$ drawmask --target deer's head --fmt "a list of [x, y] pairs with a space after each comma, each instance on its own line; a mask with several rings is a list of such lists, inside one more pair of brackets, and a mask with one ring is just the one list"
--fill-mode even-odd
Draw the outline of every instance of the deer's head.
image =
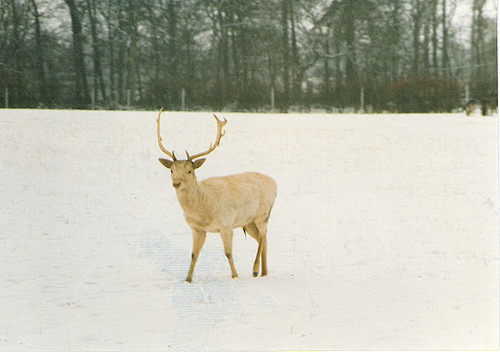
[[162, 144], [162, 140], [160, 136], [160, 118], [162, 110], [161, 108], [157, 120], [157, 134], [159, 147], [170, 159], [159, 158], [160, 163], [171, 171], [172, 185], [177, 191], [189, 188], [191, 186], [197, 183], [195, 174], [195, 170], [202, 166], [206, 159], [200, 157], [207, 155], [213, 151], [219, 145], [221, 137], [224, 135], [222, 128], [227, 122], [226, 120], [222, 121], [220, 120], [214, 115], [217, 122], [217, 135], [215, 143], [209, 147], [207, 151], [190, 156], [188, 152], [186, 151], [187, 160], [177, 160], [174, 151], [170, 152], [165, 149]]

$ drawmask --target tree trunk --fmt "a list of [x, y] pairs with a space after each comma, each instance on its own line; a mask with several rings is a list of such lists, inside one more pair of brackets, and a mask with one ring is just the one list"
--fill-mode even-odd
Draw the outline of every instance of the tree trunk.
[[94, 79], [96, 84], [94, 88], [96, 92], [100, 92], [102, 101], [107, 101], [106, 92], [102, 70], [101, 60], [101, 56], [99, 47], [96, 24], [96, 7], [95, 0], [87, 0], [88, 13], [89, 15], [93, 49], [94, 75]]
[[72, 25], [73, 41], [73, 51], [76, 80], [75, 88], [76, 102], [79, 108], [84, 107], [90, 103], [90, 98], [89, 89], [87, 81], [85, 64], [84, 59], [83, 42], [82, 25], [79, 11], [74, 0], [64, 0], [69, 7]]
[[[266, 54], [267, 59], [267, 63], [269, 72], [269, 84], [271, 91], [273, 95], [275, 94], [276, 90], [276, 82], [277, 76], [275, 68], [271, 59], [271, 57], [268, 52], [267, 56]], [[272, 97], [275, 98], [274, 96]]]
[[114, 43], [115, 39], [115, 32], [114, 25], [112, 22], [112, 13], [114, 13], [112, 6], [113, 2], [109, 0], [108, 5], [108, 12], [106, 17], [108, 30], [108, 49], [109, 55], [108, 53], [109, 61], [108, 59], [109, 69], [110, 88], [109, 90], [111, 103], [112, 101], [114, 107], [114, 101], [115, 103], [117, 98], [116, 91], [116, 87], [115, 74], [116, 70], [115, 65], [115, 47]]
[[[242, 85], [241, 68], [241, 64], [240, 53], [245, 54], [240, 45], [241, 39], [240, 33], [244, 31], [243, 25], [237, 30], [233, 27], [230, 34], [233, 60], [234, 66], [233, 72], [234, 76], [234, 92], [235, 90], [234, 96], [238, 104], [243, 96], [241, 87]], [[237, 10], [230, 19], [231, 22], [237, 22], [242, 20], [241, 12]]]
[[448, 34], [447, 17], [447, 13], [446, 0], [442, 0], [442, 27], [443, 35], [442, 33], [443, 38], [442, 43], [442, 71], [444, 76], [451, 76], [452, 72], [450, 70], [450, 62], [448, 52]]
[[350, 2], [345, 4], [345, 10], [343, 20], [344, 37], [345, 39], [347, 53], [346, 57], [345, 68], [346, 77], [345, 78], [345, 85], [346, 89], [347, 103], [352, 106], [358, 102], [359, 92], [359, 83], [356, 65], [357, 57], [355, 43], [355, 19], [356, 3]]
[[[248, 89], [248, 83], [249, 59], [247, 53], [249, 49], [249, 38], [246, 27], [242, 26], [240, 29], [239, 36], [240, 49], [241, 55], [240, 54], [241, 62], [241, 71], [240, 90], [241, 94], [240, 99], [244, 97]], [[269, 54], [267, 54], [267, 61], [269, 69], [270, 75], [270, 83], [272, 88], [275, 89], [276, 88], [275, 84], [276, 76], [274, 68], [271, 64], [271, 60]], [[240, 18], [242, 15], [240, 12]]]
[[136, 94], [138, 90], [138, 79], [137, 60], [138, 56], [137, 39], [138, 38], [136, 16], [136, 5], [135, 0], [128, 0], [127, 5], [127, 12], [128, 16], [127, 27], [127, 32], [129, 40], [128, 57], [127, 66], [127, 89], [130, 93], [132, 103], [136, 100]]
[[324, 102], [328, 107], [331, 103], [331, 92], [330, 85], [331, 75], [331, 71], [329, 65], [330, 48], [330, 44], [329, 29], [327, 29], [325, 34], [324, 37], [325, 42], [324, 45], [324, 49], [325, 53], [323, 65], [324, 65]]
[[342, 85], [343, 81], [343, 73], [341, 69], [341, 54], [340, 56], [341, 48], [341, 39], [340, 41], [341, 35], [340, 31], [337, 27], [334, 31], [333, 41], [335, 56], [334, 60], [335, 76], [335, 82], [334, 86], [336, 87], [340, 87]]
[[196, 76], [195, 73], [195, 61], [193, 57], [193, 52], [192, 43], [193, 39], [192, 36], [191, 31], [188, 27], [187, 23], [184, 31], [184, 35], [186, 48], [186, 76], [189, 83], [189, 84], [193, 84]]
[[125, 20], [124, 7], [121, 0], [116, 0], [118, 17], [118, 36], [117, 43], [118, 47], [117, 64], [116, 62], [117, 70], [117, 80], [118, 100], [119, 104], [124, 104], [126, 95], [125, 94], [125, 64], [127, 59], [126, 52], [126, 40], [125, 36], [126, 32], [125, 30], [126, 25]]
[[420, 36], [422, 15], [421, 6], [421, 0], [414, 0], [413, 4], [412, 15], [413, 27], [412, 36], [413, 42], [412, 40], [413, 51], [412, 72], [414, 75], [418, 75], [420, 70], [419, 64], [420, 62]]
[[290, 84], [289, 80], [290, 64], [290, 56], [289, 33], [288, 23], [289, 21], [289, 7], [288, 0], [281, 0], [282, 10], [282, 19], [281, 17], [283, 35], [282, 39], [283, 43], [282, 45], [283, 65], [283, 83], [284, 87], [283, 104], [283, 112], [287, 112], [288, 110], [290, 94]]
[[43, 105], [51, 107], [47, 90], [46, 77], [44, 66], [44, 48], [41, 33], [40, 16], [37, 5], [35, 0], [30, 0], [33, 8], [33, 13], [35, 21], [35, 29], [36, 63], [36, 70], [39, 82], [39, 91], [41, 101]]
[[170, 83], [170, 97], [172, 105], [178, 104], [179, 100], [179, 88], [180, 90], [179, 81], [179, 74], [178, 70], [179, 62], [179, 57], [177, 45], [177, 25], [178, 19], [177, 6], [178, 0], [168, 0], [167, 8], [168, 20], [168, 33], [169, 37], [168, 46], [169, 50], [168, 55]]
[[295, 26], [294, 12], [293, 5], [293, 1], [289, 3], [290, 7], [291, 41], [292, 81], [293, 93], [292, 93], [294, 101], [301, 102], [302, 95], [301, 92], [301, 80], [300, 63], [297, 42]]
[[344, 19], [344, 26], [346, 45], [347, 49], [346, 64], [345, 68], [346, 72], [346, 81], [354, 81], [356, 77], [355, 76], [355, 70], [356, 54], [354, 44], [355, 33], [354, 32], [354, 22], [353, 15], [350, 10], [350, 6], [348, 6], [348, 10]]
[[401, 9], [401, 0], [393, 0], [393, 8], [391, 12], [391, 23], [393, 27], [391, 30], [391, 37], [390, 70], [390, 75], [393, 81], [399, 79], [399, 60], [398, 49], [401, 38], [401, 27], [400, 23], [401, 15], [400, 13]]
[[11, 99], [10, 97], [11, 105], [15, 104], [18, 106], [22, 106], [24, 103], [24, 99], [21, 88], [23, 76], [22, 71], [24, 68], [23, 61], [24, 61], [20, 51], [21, 46], [20, 33], [19, 26], [20, 28], [20, 20], [17, 5], [15, 0], [11, 0], [10, 2], [12, 14], [12, 36], [11, 45], [8, 50], [10, 54], [11, 58], [10, 58], [14, 63], [15, 70], [12, 71], [14, 80], [7, 85], [11, 87]]
[[437, 57], [438, 48], [437, 29], [438, 25], [437, 14], [437, 10], [438, 0], [432, 0], [431, 5], [431, 14], [432, 36], [432, 71], [433, 75], [437, 75], [438, 73], [438, 55]]
[[484, 64], [483, 51], [482, 47], [484, 44], [484, 32], [483, 8], [485, 4], [485, 0], [473, 0], [472, 11], [471, 38], [471, 81], [472, 95], [476, 97], [480, 97], [486, 94], [486, 81]]
[[157, 19], [153, 10], [153, 6], [146, 6], [148, 12], [149, 20], [149, 25], [151, 33], [151, 40], [152, 48], [151, 52], [153, 65], [152, 72], [152, 76], [156, 82], [159, 78], [159, 73], [160, 69], [159, 64], [160, 59], [159, 56], [160, 47], [158, 37], [158, 23]]
[[423, 33], [424, 37], [422, 54], [423, 68], [423, 73], [428, 76], [430, 69], [430, 58], [429, 60], [430, 53], [429, 49], [430, 43], [430, 29], [431, 25], [430, 6], [431, 5], [424, 1], [424, 26]]
[[219, 54], [221, 65], [222, 81], [221, 93], [223, 105], [227, 104], [229, 99], [231, 99], [230, 94], [231, 90], [230, 86], [231, 86], [230, 78], [229, 61], [228, 40], [228, 36], [226, 24], [226, 19], [227, 15], [219, 6], [218, 15], [220, 32], [219, 41]]

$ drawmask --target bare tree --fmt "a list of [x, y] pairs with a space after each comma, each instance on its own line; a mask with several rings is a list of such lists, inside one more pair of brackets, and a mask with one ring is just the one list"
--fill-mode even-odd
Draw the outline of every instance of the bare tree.
[[101, 51], [99, 45], [99, 40], [97, 34], [97, 13], [95, 0], [86, 0], [87, 5], [87, 9], [89, 17], [92, 40], [93, 53], [94, 73], [94, 87], [95, 91], [99, 92], [101, 96], [101, 99], [105, 101], [107, 99], [105, 86], [102, 67], [101, 62]]
[[[96, 90], [98, 100], [110, 99], [123, 106], [129, 91], [135, 107], [154, 107], [160, 104], [175, 110], [180, 104], [180, 90], [186, 88], [188, 107], [255, 109], [271, 105], [271, 88], [276, 94], [276, 105], [286, 112], [291, 104], [319, 104], [332, 107], [354, 107], [359, 106], [361, 87], [367, 104], [381, 111], [391, 101], [403, 101], [401, 85], [408, 87], [408, 95], [416, 92], [415, 84], [436, 86], [432, 89], [448, 90], [455, 98], [457, 89], [453, 88], [470, 78], [472, 92], [494, 90], [496, 79], [496, 35], [490, 14], [485, 13], [485, 4], [493, 0], [472, 0], [472, 19], [469, 56], [462, 55], [468, 45], [458, 36], [452, 20], [456, 0], [227, 0], [220, 1], [198, 0], [110, 0], [104, 3], [93, 0], [64, 0], [69, 14], [59, 19], [64, 27], [71, 24], [72, 36], [68, 38], [61, 36], [61, 29], [49, 24], [52, 6], [45, 0], [0, 0], [0, 86], [9, 88], [10, 102], [15, 106], [57, 105], [86, 107], [90, 101], [88, 79]], [[69, 58], [73, 65], [63, 65]]]
[[282, 45], [283, 67], [283, 103], [282, 110], [286, 113], [288, 110], [290, 95], [290, 54], [289, 31], [289, 21], [290, 11], [289, 0], [281, 0], [282, 14], [281, 12], [282, 37]]
[[45, 56], [45, 49], [43, 43], [43, 39], [41, 33], [40, 14], [35, 0], [30, 0], [32, 7], [33, 14], [35, 21], [35, 34], [36, 56], [36, 69], [37, 75], [39, 82], [39, 91], [41, 102], [46, 106], [50, 106], [49, 95], [47, 90], [47, 86], [46, 77], [44, 66]]
[[443, 75], [451, 74], [450, 66], [449, 49], [449, 42], [448, 27], [447, 20], [448, 22], [447, 5], [447, 0], [441, 0], [442, 2], [442, 59], [442, 65]]
[[422, 24], [423, 14], [423, 0], [412, 0], [412, 8], [411, 12], [412, 24], [412, 49], [413, 47], [412, 55], [413, 53], [412, 62], [412, 72], [414, 75], [418, 75], [420, 70], [420, 40]]
[[87, 72], [85, 67], [83, 45], [83, 39], [81, 15], [75, 0], [65, 0], [65, 2], [69, 8], [71, 20], [73, 37], [73, 53], [75, 73], [75, 95], [76, 103], [80, 108], [90, 103], [90, 98], [89, 89], [87, 81]]

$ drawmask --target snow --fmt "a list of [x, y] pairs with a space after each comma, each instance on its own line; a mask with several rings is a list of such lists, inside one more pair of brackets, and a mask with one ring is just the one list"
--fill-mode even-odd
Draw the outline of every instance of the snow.
[[[99, 350], [177, 350], [454, 349], [499, 349], [499, 322], [497, 214], [498, 117], [467, 117], [462, 114], [422, 115], [249, 114], [219, 113], [228, 120], [220, 146], [197, 172], [198, 179], [246, 171], [258, 171], [275, 178], [279, 192], [268, 226], [268, 277], [252, 278], [252, 264], [258, 245], [238, 228], [234, 235], [233, 254], [239, 278], [231, 279], [219, 234], [210, 234], [200, 255], [191, 285], [184, 282], [190, 260], [191, 234], [180, 209], [167, 171], [156, 159], [162, 156], [156, 141], [156, 112], [0, 110], [0, 351], [48, 350], [53, 351]], [[207, 148], [215, 137], [216, 124], [210, 113], [166, 113], [162, 118], [163, 143], [181, 157], [185, 148], [192, 153]]]

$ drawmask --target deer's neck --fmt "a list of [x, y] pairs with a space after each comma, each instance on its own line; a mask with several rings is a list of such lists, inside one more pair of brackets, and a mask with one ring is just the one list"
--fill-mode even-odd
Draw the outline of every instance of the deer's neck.
[[191, 214], [197, 212], [200, 206], [200, 197], [197, 183], [194, 184], [184, 189], [176, 191], [177, 197], [182, 209], [186, 213]]

